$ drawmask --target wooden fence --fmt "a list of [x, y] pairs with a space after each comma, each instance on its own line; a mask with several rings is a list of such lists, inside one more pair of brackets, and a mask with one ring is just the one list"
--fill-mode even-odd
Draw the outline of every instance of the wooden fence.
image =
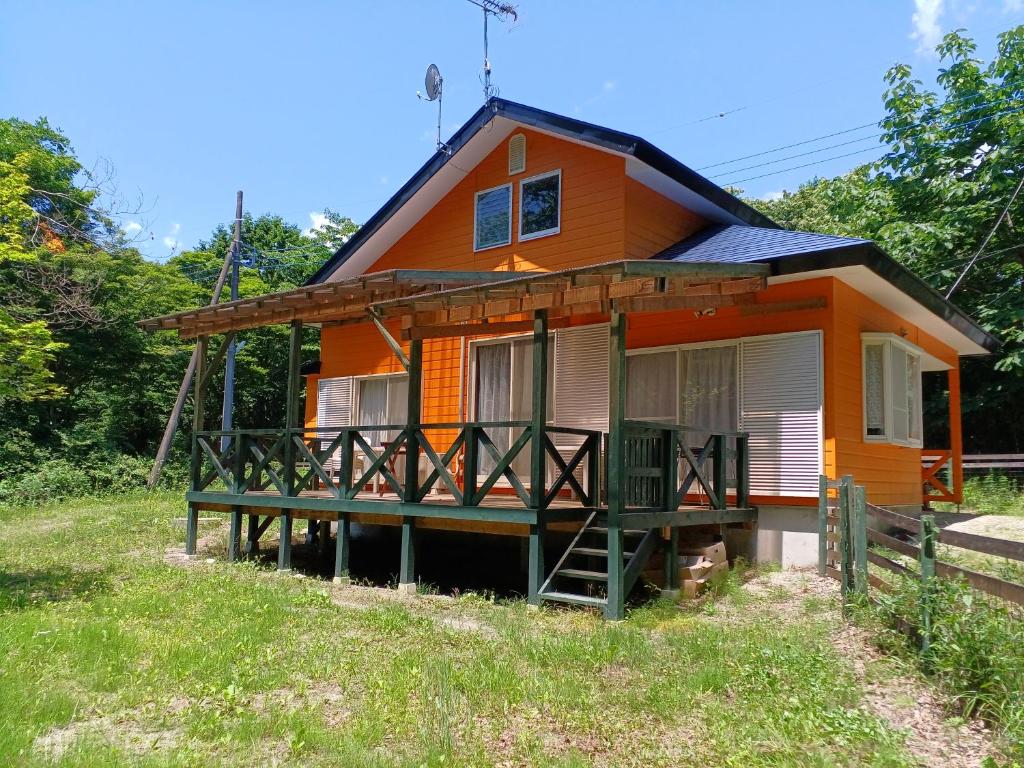
[[[872, 588], [884, 593], [892, 592], [892, 583], [869, 569], [869, 564], [882, 571], [921, 581], [922, 589], [921, 641], [926, 649], [930, 641], [931, 611], [927, 597], [936, 578], [962, 579], [975, 589], [1019, 606], [1024, 606], [1024, 585], [1002, 579], [941, 560], [937, 557], [935, 545], [939, 544], [1024, 562], [1024, 543], [948, 530], [938, 529], [932, 515], [924, 515], [919, 519], [899, 514], [867, 503], [863, 486], [855, 485], [852, 475], [835, 482], [821, 475], [819, 489], [819, 574], [837, 579], [840, 583], [844, 606], [848, 604], [850, 595], [859, 594], [869, 598]], [[892, 552], [917, 562], [916, 570], [908, 563], [888, 556]]]

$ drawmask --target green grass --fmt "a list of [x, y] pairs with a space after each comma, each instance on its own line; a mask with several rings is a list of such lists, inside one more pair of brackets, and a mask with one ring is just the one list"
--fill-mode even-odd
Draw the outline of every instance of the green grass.
[[[507, 759], [509, 765], [724, 766], [911, 766], [901, 734], [865, 710], [848, 661], [837, 656], [816, 605], [792, 622], [781, 622], [727, 578], [711, 601], [684, 610], [662, 601], [634, 610], [625, 622], [611, 624], [583, 611], [529, 610], [520, 602], [502, 603], [472, 594], [452, 600], [428, 595], [409, 601], [380, 600], [359, 608], [344, 601], [345, 592], [315, 579], [285, 578], [251, 564], [200, 561], [187, 567], [165, 561], [164, 551], [181, 545], [183, 530], [172, 521], [185, 511], [177, 493], [0, 510], [0, 765], [119, 765], [488, 766]], [[743, 620], [723, 619], [730, 605]]]
[[[1024, 517], [1024, 491], [1020, 485], [1004, 475], [991, 474], [980, 477], [971, 477], [964, 482], [962, 511], [988, 515], [1004, 515]], [[940, 504], [936, 506], [947, 511], [955, 509], [955, 504]]]

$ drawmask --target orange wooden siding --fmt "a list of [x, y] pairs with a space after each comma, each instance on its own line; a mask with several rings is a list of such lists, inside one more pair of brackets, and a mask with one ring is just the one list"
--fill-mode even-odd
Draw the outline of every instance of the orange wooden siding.
[[646, 259], [703, 228], [705, 222], [695, 214], [631, 178], [625, 177], [626, 226], [624, 259]]
[[[401, 268], [496, 271], [555, 270], [623, 258], [625, 221], [625, 162], [621, 157], [537, 132], [524, 130], [527, 140], [525, 172], [510, 177], [508, 171], [508, 141], [504, 141], [483, 160], [367, 271]], [[561, 169], [561, 204], [560, 233], [518, 243], [519, 181], [542, 173]], [[473, 247], [475, 193], [512, 182], [512, 244], [474, 252]]]
[[887, 505], [920, 505], [923, 499], [921, 479], [921, 451], [916, 448], [864, 441], [863, 384], [861, 334], [867, 332], [889, 333], [898, 335], [955, 368], [959, 362], [955, 351], [844, 283], [835, 280], [835, 327], [833, 351], [833, 384], [826, 391], [831, 394], [834, 407], [833, 428], [827, 433], [834, 439], [837, 464], [836, 475], [852, 474], [858, 484], [865, 485], [868, 499], [871, 503]]
[[[625, 160], [602, 151], [530, 130], [521, 131], [527, 136], [526, 172], [508, 176], [508, 141], [504, 141], [366, 271], [402, 268], [496, 271], [555, 270], [627, 258], [644, 259], [702, 228], [706, 223], [698, 216], [625, 175]], [[824, 471], [833, 478], [849, 472], [866, 485], [870, 502], [882, 504], [921, 504], [920, 450], [863, 441], [861, 332], [898, 333], [945, 362], [957, 366], [955, 352], [835, 278], [823, 277], [770, 286], [756, 297], [758, 302], [787, 302], [820, 297], [827, 303], [822, 308], [746, 315], [738, 308], [720, 308], [714, 316], [698, 317], [691, 310], [630, 316], [627, 346], [632, 349], [812, 330], [823, 331], [824, 422]], [[321, 335], [322, 377], [404, 372], [400, 364], [373, 325], [325, 328]], [[460, 341], [456, 338], [424, 341], [423, 419], [424, 423], [459, 421]], [[520, 181], [552, 170], [561, 170], [560, 233], [519, 243], [518, 236]], [[478, 252], [473, 251], [474, 193], [512, 182], [512, 244]], [[316, 377], [308, 377], [306, 424], [316, 423]], [[469, 353], [464, 360], [462, 395], [469, 409]], [[813, 503], [807, 499], [754, 499], [755, 503]], [[578, 319], [581, 324], [602, 320], [594, 317]], [[473, 417], [464, 409], [462, 418]]]

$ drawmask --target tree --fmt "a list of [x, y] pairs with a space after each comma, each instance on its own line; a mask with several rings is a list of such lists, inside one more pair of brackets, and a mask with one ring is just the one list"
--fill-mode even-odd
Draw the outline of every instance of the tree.
[[[937, 80], [942, 93], [925, 89], [908, 65], [898, 64], [886, 72], [883, 101], [887, 113], [880, 124], [886, 151], [882, 158], [834, 179], [815, 179], [776, 201], [750, 201], [772, 219], [791, 228], [873, 239], [894, 257], [945, 295], [991, 230], [1024, 173], [1024, 25], [1000, 34], [995, 58], [985, 67], [975, 56], [976, 45], [960, 29], [946, 35], [937, 49], [943, 65]], [[953, 300], [1004, 343], [994, 356], [964, 361], [963, 372], [965, 437], [969, 450], [1024, 451], [1024, 416], [1019, 406], [1024, 394], [1024, 236], [1015, 228], [1024, 221], [1024, 193], [1014, 200], [1007, 216], [957, 290]]]

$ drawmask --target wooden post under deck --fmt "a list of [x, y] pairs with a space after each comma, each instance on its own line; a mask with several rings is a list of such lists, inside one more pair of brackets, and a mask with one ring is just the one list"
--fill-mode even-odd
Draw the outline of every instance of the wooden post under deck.
[[961, 401], [959, 360], [956, 365], [948, 370], [949, 410], [949, 422], [951, 457], [951, 464], [950, 479], [955, 503], [959, 504], [963, 503], [963, 447], [961, 413]]
[[609, 355], [609, 433], [607, 453], [607, 527], [608, 531], [607, 558], [608, 577], [605, 613], [606, 618], [616, 620], [624, 618], [625, 612], [623, 549], [623, 537], [620, 516], [624, 510], [625, 447], [624, 440], [626, 368], [626, 314], [613, 309], [610, 316]]
[[[296, 450], [291, 430], [297, 429], [301, 426], [299, 405], [300, 389], [300, 372], [302, 333], [302, 321], [292, 321], [290, 325], [286, 413], [286, 428], [289, 432], [284, 451], [287, 495], [291, 496], [295, 494], [296, 468]], [[288, 509], [282, 509], [280, 519], [280, 532], [278, 562], [278, 570], [289, 571], [291, 567], [292, 514]]]
[[[201, 454], [196, 447], [197, 434], [204, 429], [205, 398], [207, 385], [206, 368], [206, 357], [210, 339], [206, 336], [200, 336], [197, 342], [197, 364], [194, 379], [193, 430], [193, 446], [191, 464], [192, 475], [191, 486], [194, 491], [199, 489], [202, 467]], [[189, 503], [186, 518], [185, 553], [189, 556], [196, 555], [199, 510], [195, 504]]]
[[534, 312], [532, 352], [532, 414], [531, 435], [530, 506], [538, 510], [537, 523], [530, 526], [528, 561], [528, 603], [537, 606], [540, 601], [539, 591], [545, 577], [544, 551], [545, 523], [540, 512], [545, 494], [545, 451], [544, 432], [546, 424], [547, 410], [548, 322], [548, 314], [545, 309]]
[[349, 584], [349, 566], [351, 535], [351, 515], [346, 512], [339, 512], [338, 517], [336, 540], [336, 551], [334, 577], [334, 583]]
[[[422, 340], [409, 341], [408, 366], [409, 381], [408, 388], [404, 497], [406, 502], [416, 502], [419, 488], [419, 442], [416, 435], [421, 426], [423, 348]], [[415, 531], [416, 519], [412, 516], [404, 516], [402, 520], [402, 536], [400, 570], [398, 587], [400, 591], [414, 594], [416, 589], [415, 562], [415, 548], [416, 540]]]

